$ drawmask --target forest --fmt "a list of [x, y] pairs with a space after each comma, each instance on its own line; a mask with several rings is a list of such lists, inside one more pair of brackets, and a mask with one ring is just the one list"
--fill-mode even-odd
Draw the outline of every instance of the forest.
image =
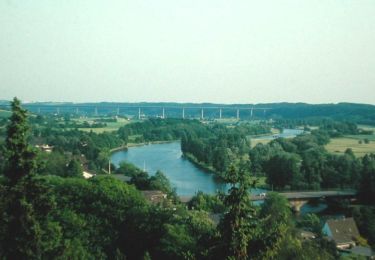
[[[263, 204], [256, 206], [249, 201], [249, 191], [258, 184], [252, 179], [265, 175], [268, 184], [276, 190], [295, 189], [351, 188], [358, 189], [360, 205], [353, 208], [346, 205], [338, 205], [347, 211], [347, 215], [355, 218], [366, 243], [375, 246], [375, 154], [370, 154], [358, 159], [349, 150], [343, 155], [330, 155], [323, 147], [336, 134], [361, 132], [354, 123], [338, 122], [322, 125], [317, 129], [291, 139], [276, 139], [267, 144], [259, 144], [251, 149], [247, 135], [270, 133], [270, 124], [207, 125], [195, 120], [156, 119], [125, 125], [115, 132], [93, 133], [59, 126], [58, 120], [29, 114], [22, 106], [18, 99], [13, 99], [11, 118], [1, 121], [6, 129], [2, 132], [0, 162], [0, 259], [210, 259], [336, 259], [340, 257], [333, 243], [322, 237], [319, 219], [312, 213], [296, 221], [286, 199], [276, 193], [268, 193]], [[128, 184], [114, 178], [106, 172], [110, 150], [117, 147], [126, 146], [130, 140], [138, 142], [165, 141], [180, 139], [183, 152], [210, 167], [231, 187], [227, 193], [212, 195], [197, 193], [187, 205], [180, 202], [169, 182], [161, 171], [152, 176], [128, 163], [123, 163], [114, 171], [132, 178]], [[156, 205], [148, 202], [140, 191], [152, 189], [165, 191], [169, 195], [165, 203]], [[297, 234], [300, 227], [316, 231], [318, 237], [313, 240], [304, 240]], [[49, 153], [36, 149], [34, 145], [47, 143], [54, 149]], [[86, 180], [82, 177], [83, 168], [97, 173], [95, 177]], [[218, 222], [213, 221], [212, 214], [220, 214]]]

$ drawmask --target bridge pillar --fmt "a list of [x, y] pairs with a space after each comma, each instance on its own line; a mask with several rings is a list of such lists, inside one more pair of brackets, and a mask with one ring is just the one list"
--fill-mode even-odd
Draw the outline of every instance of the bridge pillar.
[[253, 116], [253, 108], [251, 108], [250, 113], [251, 119]]
[[95, 107], [94, 113], [97, 117], [98, 113], [98, 109], [99, 108]]
[[236, 116], [238, 121], [240, 118], [240, 112], [238, 108], [237, 110], [237, 115]]
[[75, 111], [75, 112], [78, 116], [79, 112], [78, 106]]
[[120, 109], [121, 108], [117, 107], [117, 111], [116, 112], [118, 116], [120, 113]]
[[186, 118], [185, 117], [185, 108], [182, 108], [182, 119]]
[[141, 119], [141, 108], [139, 108], [138, 111], [138, 119]]
[[202, 107], [201, 112], [201, 118], [203, 121], [204, 117], [204, 109]]
[[222, 119], [222, 109], [220, 107], [219, 112], [219, 119]]
[[305, 200], [292, 200], [290, 201], [290, 205], [291, 205], [293, 210], [297, 213], [299, 213], [303, 205], [304, 205], [309, 201]]
[[162, 119], [166, 118], [165, 117], [165, 108], [162, 108]]

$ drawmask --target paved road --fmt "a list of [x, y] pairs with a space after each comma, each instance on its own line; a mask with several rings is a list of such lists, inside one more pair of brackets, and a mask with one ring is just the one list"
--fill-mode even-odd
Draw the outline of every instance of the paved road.
[[[334, 197], [351, 197], [356, 195], [358, 193], [355, 191], [351, 190], [349, 191], [310, 191], [302, 192], [304, 191], [298, 192], [280, 192], [279, 194], [285, 197], [289, 200], [298, 199], [311, 199], [315, 198]], [[258, 200], [263, 200], [265, 197], [263, 193], [263, 196], [257, 195], [255, 195], [251, 196], [251, 200], [255, 201]]]

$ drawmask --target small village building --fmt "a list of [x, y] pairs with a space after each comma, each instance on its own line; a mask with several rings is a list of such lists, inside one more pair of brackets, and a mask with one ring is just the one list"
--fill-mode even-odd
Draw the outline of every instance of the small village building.
[[83, 176], [86, 180], [87, 179], [91, 178], [95, 175], [86, 171], [83, 171]]
[[316, 234], [310, 231], [299, 229], [298, 232], [299, 237], [304, 240], [311, 240], [316, 238], [317, 236]]
[[166, 194], [159, 190], [147, 190], [145, 191], [141, 191], [144, 196], [146, 199], [148, 201], [153, 204], [160, 204], [167, 198], [167, 194]]
[[344, 218], [342, 219], [335, 219], [327, 220], [323, 228], [323, 233], [335, 242], [338, 249], [347, 249], [356, 246], [356, 240], [360, 235], [356, 224], [353, 218]]
[[368, 259], [375, 259], [375, 253], [370, 247], [356, 246], [348, 250], [349, 254], [352, 255], [358, 256], [365, 257]]
[[52, 152], [53, 148], [53, 146], [49, 146], [48, 144], [43, 144], [41, 145], [35, 145], [35, 147], [40, 149], [45, 152], [50, 153]]

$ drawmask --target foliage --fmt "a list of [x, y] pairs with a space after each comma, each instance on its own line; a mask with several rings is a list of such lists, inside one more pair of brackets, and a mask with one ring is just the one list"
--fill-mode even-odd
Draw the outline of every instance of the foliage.
[[267, 178], [267, 183], [274, 187], [276, 189], [281, 189], [288, 185], [292, 185], [298, 186], [298, 179], [300, 174], [299, 165], [299, 160], [298, 156], [288, 153], [284, 152], [271, 157], [270, 159], [265, 165], [265, 170]]
[[206, 194], [200, 191], [194, 196], [193, 196], [191, 200], [189, 201], [188, 206], [190, 209], [197, 210], [201, 210], [214, 213], [223, 213], [225, 209], [224, 205], [221, 199], [222, 195], [221, 194], [213, 195]]
[[35, 161], [34, 159], [36, 155], [29, 145], [28, 140], [29, 126], [27, 122], [27, 111], [21, 108], [20, 101], [15, 97], [11, 104], [12, 108], [12, 114], [9, 123], [7, 127], [7, 135], [5, 143], [5, 160], [6, 158], [5, 170], [4, 172], [6, 176], [13, 185], [17, 183], [21, 178], [33, 173], [36, 167]]
[[220, 228], [222, 237], [224, 253], [228, 259], [247, 259], [248, 255], [247, 249], [249, 242], [254, 235], [256, 226], [256, 222], [254, 221], [255, 209], [251, 205], [248, 191], [251, 186], [251, 184], [247, 174], [243, 169], [238, 170], [234, 165], [231, 165], [228, 171], [225, 175], [225, 179], [231, 186], [229, 193], [225, 198], [224, 201], [227, 210], [220, 224]]
[[309, 213], [305, 215], [297, 222], [297, 226], [305, 230], [311, 231], [312, 232], [318, 235], [321, 235], [322, 233], [322, 227], [321, 222], [319, 218], [316, 214], [312, 213]]

